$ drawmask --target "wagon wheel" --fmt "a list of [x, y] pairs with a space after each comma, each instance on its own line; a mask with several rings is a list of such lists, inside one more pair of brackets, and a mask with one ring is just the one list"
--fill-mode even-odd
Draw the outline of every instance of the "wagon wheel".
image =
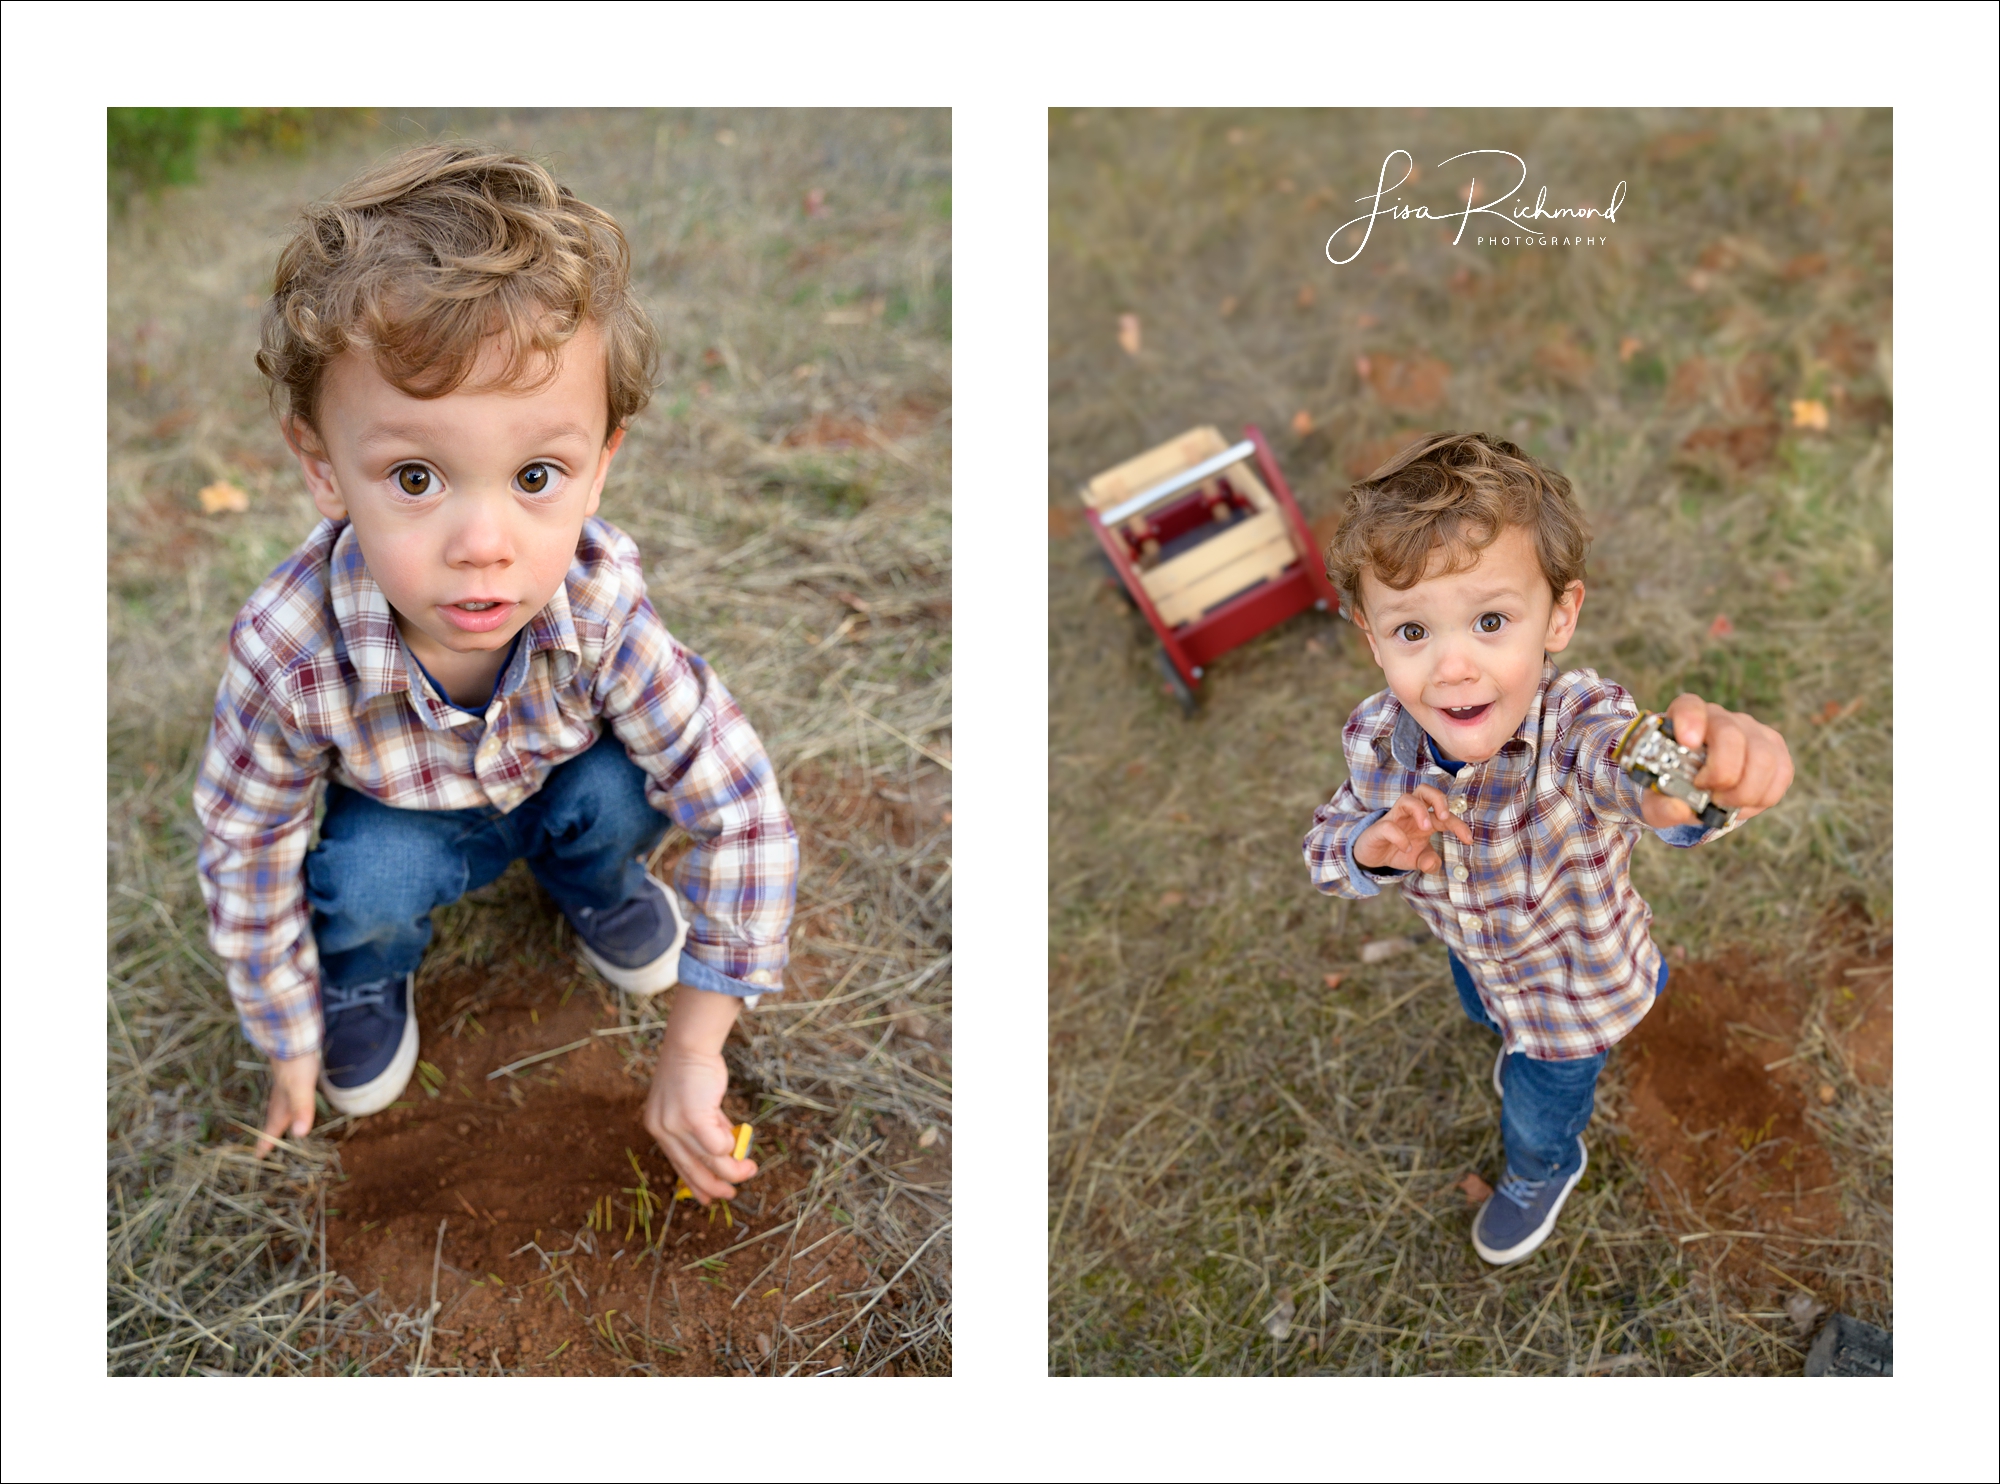
[[1165, 677], [1167, 687], [1178, 703], [1184, 717], [1191, 717], [1197, 712], [1198, 698], [1193, 690], [1180, 674], [1163, 646], [1155, 650], [1155, 657]]

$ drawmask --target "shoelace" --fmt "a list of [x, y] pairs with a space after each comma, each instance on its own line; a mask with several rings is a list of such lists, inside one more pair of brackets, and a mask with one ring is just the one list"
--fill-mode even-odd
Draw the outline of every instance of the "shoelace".
[[1505, 1175], [1497, 1193], [1504, 1196], [1524, 1211], [1532, 1205], [1547, 1182], [1529, 1180], [1509, 1172]]
[[395, 979], [383, 979], [345, 988], [326, 984], [322, 984], [322, 1006], [325, 1014], [329, 1016], [372, 1005], [386, 1005], [396, 985]]

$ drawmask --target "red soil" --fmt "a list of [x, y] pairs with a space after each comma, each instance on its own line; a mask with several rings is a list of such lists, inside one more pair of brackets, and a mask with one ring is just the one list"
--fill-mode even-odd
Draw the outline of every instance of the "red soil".
[[[1806, 1113], [1844, 1095], [1841, 1089], [1822, 1081], [1807, 1059], [1794, 1060], [1817, 987], [1764, 969], [1740, 950], [1708, 962], [1676, 965], [1662, 999], [1622, 1047], [1628, 1105], [1623, 1118], [1656, 1175], [1649, 1185], [1661, 1213], [1676, 1232], [1748, 1231], [1829, 1237], [1838, 1236], [1842, 1221], [1833, 1167]], [[1875, 1086], [1889, 1086], [1892, 1031], [1892, 948], [1887, 938], [1857, 939], [1827, 972], [1828, 1007], [1824, 1018], [1854, 1079]]]
[[[444, 1075], [434, 1096], [417, 1081], [395, 1107], [339, 1131], [345, 1180], [328, 1190], [327, 1257], [364, 1294], [380, 1289], [379, 1310], [423, 1314], [431, 1299], [435, 1255], [439, 1305], [424, 1367], [518, 1374], [624, 1374], [648, 1358], [658, 1373], [715, 1374], [765, 1366], [782, 1322], [814, 1344], [840, 1327], [837, 1318], [866, 1280], [851, 1235], [839, 1229], [790, 1231], [790, 1196], [807, 1181], [796, 1154], [805, 1132], [778, 1114], [758, 1126], [754, 1156], [762, 1168], [723, 1217], [684, 1200], [654, 1219], [651, 1246], [634, 1213], [640, 1181], [665, 1201], [677, 1178], [639, 1123], [650, 1066], [624, 1036], [591, 1035], [618, 1022], [608, 990], [560, 967], [480, 994], [480, 1009], [455, 1038], [437, 1026], [484, 977], [459, 969], [420, 986], [421, 1057]], [[516, 1059], [587, 1038], [589, 1044], [510, 1076], [488, 1081], [487, 1073]], [[808, 1374], [840, 1363], [838, 1339], [803, 1369]], [[588, 1224], [593, 1205], [610, 1198], [608, 1230]], [[362, 1338], [351, 1358], [382, 1357], [382, 1347]], [[408, 1370], [407, 1349], [384, 1361], [384, 1370]], [[741, 1122], [753, 1111], [732, 1097], [725, 1110]]]

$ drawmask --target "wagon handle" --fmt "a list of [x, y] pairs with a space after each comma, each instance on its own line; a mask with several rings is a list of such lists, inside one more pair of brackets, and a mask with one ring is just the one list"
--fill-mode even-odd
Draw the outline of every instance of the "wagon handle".
[[1257, 447], [1251, 440], [1244, 440], [1101, 513], [1100, 518], [1107, 527], [1115, 526], [1160, 502], [1196, 486], [1235, 464], [1254, 456]]

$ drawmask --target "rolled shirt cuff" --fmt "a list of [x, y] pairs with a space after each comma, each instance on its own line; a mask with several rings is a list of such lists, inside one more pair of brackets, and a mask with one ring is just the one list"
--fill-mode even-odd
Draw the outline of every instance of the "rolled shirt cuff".
[[753, 1008], [762, 995], [776, 992], [782, 987], [780, 983], [763, 984], [732, 978], [695, 958], [684, 949], [680, 958], [677, 974], [678, 982], [690, 988], [727, 995], [744, 1000], [747, 1007]]

